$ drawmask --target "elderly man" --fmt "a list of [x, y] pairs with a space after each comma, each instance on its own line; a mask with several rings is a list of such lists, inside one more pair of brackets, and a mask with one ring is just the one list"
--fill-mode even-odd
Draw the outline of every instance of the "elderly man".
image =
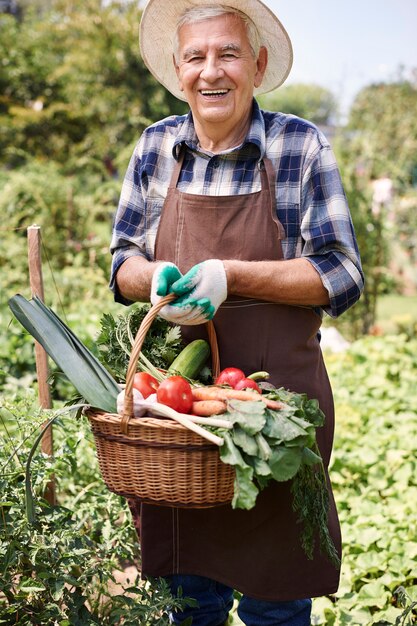
[[[179, 298], [162, 309], [161, 316], [180, 325], [187, 340], [204, 335], [203, 323], [214, 317], [222, 367], [235, 366], [247, 372], [267, 369], [274, 384], [318, 399], [327, 419], [318, 441], [326, 469], [330, 459], [334, 425], [332, 394], [320, 350], [319, 331], [323, 310], [335, 318], [358, 300], [363, 284], [360, 261], [348, 207], [330, 145], [313, 124], [290, 115], [261, 111], [253, 96], [278, 87], [286, 79], [292, 64], [292, 45], [281, 23], [260, 0], [173, 0], [149, 0], [142, 17], [140, 42], [143, 59], [154, 76], [177, 97], [187, 101], [191, 110], [187, 116], [172, 116], [147, 128], [135, 148], [124, 182], [111, 245], [113, 260], [111, 284], [116, 300], [125, 304], [150, 298], [153, 303], [172, 290]], [[142, 549], [142, 571], [145, 576], [166, 576], [174, 592], [181, 586], [184, 595], [196, 598], [199, 606], [171, 616], [175, 624], [192, 615], [192, 626], [219, 626], [227, 620], [235, 589], [242, 594], [237, 612], [245, 625], [310, 624], [311, 597], [336, 592], [340, 573], [317, 549], [312, 560], [307, 559], [300, 544], [300, 530], [292, 510], [289, 484], [276, 482], [261, 493], [253, 510], [244, 511], [225, 506], [199, 510], [138, 505], [132, 509], [137, 516]], [[341, 540], [338, 520], [330, 485], [329, 531], [340, 553]]]

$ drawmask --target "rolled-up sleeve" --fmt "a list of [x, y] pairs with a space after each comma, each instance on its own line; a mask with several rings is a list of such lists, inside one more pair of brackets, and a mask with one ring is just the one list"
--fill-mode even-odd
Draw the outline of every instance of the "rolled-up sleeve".
[[322, 308], [332, 317], [338, 317], [358, 300], [365, 284], [353, 225], [346, 197], [339, 172], [332, 149], [326, 144], [319, 147], [306, 166], [303, 178], [301, 234], [304, 243], [302, 253], [317, 270], [329, 295], [330, 305]]

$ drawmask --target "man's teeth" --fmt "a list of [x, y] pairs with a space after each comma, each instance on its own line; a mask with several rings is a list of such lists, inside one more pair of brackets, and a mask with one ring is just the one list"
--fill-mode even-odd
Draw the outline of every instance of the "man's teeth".
[[221, 89], [217, 90], [203, 90], [201, 91], [202, 95], [208, 96], [219, 95], [223, 95], [228, 93], [228, 90], [226, 89]]

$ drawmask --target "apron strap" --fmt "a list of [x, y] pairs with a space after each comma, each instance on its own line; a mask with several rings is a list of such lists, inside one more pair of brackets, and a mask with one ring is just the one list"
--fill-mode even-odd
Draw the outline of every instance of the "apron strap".
[[[279, 232], [279, 239], [286, 239], [286, 233], [284, 228], [282, 224], [279, 220], [277, 216], [276, 209], [276, 201], [275, 188], [276, 174], [273, 166], [271, 160], [264, 156], [261, 166], [262, 186], [269, 190], [270, 204], [272, 212], [272, 217], [277, 224]], [[266, 177], [266, 183], [264, 187], [264, 177]]]
[[169, 189], [176, 189], [177, 186], [185, 155], [185, 144], [182, 144], [180, 150], [179, 157], [178, 155], [178, 160], [175, 160], [175, 164], [170, 182]]

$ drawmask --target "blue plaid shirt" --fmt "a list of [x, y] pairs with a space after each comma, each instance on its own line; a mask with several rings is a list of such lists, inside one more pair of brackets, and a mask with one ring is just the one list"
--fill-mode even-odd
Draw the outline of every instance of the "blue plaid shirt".
[[313, 124], [291, 115], [262, 111], [254, 99], [252, 123], [244, 144], [215, 155], [204, 152], [199, 147], [191, 113], [186, 116], [171, 116], [148, 127], [142, 135], [134, 151], [125, 176], [115, 220], [111, 246], [113, 257], [110, 286], [115, 293], [116, 300], [128, 304], [117, 291], [115, 279], [118, 268], [130, 256], [139, 255], [153, 261], [155, 240], [163, 205], [175, 162], [184, 143], [187, 148], [178, 184], [178, 190], [191, 194], [220, 195], [238, 195], [258, 192], [261, 188], [259, 164], [265, 156], [271, 160], [276, 172], [276, 214], [285, 229], [286, 237], [282, 242], [284, 258], [289, 259], [304, 256], [316, 268], [330, 297], [330, 306], [323, 309], [335, 318], [356, 302], [363, 288], [363, 275], [353, 227], [338, 169], [333, 153], [327, 141]]

